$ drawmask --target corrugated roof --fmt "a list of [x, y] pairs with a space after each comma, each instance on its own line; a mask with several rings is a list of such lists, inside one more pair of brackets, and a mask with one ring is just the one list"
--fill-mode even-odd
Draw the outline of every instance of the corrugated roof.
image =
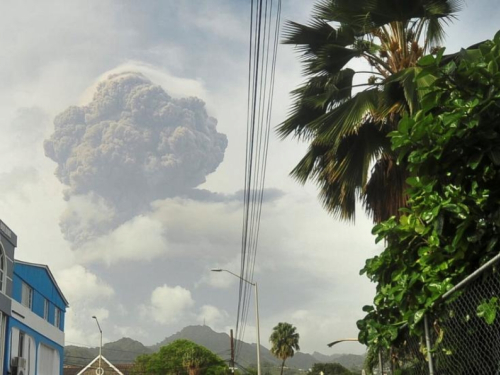
[[15, 260], [14, 263], [36, 267], [43, 268], [47, 271], [48, 274], [55, 286], [62, 298], [66, 305], [66, 307], [69, 307], [69, 304], [67, 300], [58, 285], [52, 273], [47, 265], [34, 263], [27, 262], [25, 261]]

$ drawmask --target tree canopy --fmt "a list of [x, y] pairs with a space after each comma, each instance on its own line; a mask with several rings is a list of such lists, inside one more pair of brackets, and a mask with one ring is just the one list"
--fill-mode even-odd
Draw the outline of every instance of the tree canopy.
[[[285, 30], [285, 43], [298, 45], [307, 81], [291, 93], [294, 101], [289, 117], [277, 128], [282, 137], [293, 135], [310, 143], [309, 150], [291, 173], [301, 183], [312, 179], [319, 185], [321, 198], [326, 209], [341, 219], [352, 220], [355, 216], [356, 201], [360, 199], [369, 213], [377, 223], [399, 213], [398, 209], [406, 204], [405, 185], [406, 169], [396, 162], [386, 135], [395, 129], [402, 115], [415, 111], [419, 101], [421, 80], [414, 80], [416, 71], [408, 71], [405, 75], [397, 74], [409, 67], [415, 67], [418, 59], [441, 43], [444, 36], [443, 25], [451, 19], [460, 8], [461, 0], [414, 0], [410, 1], [390, 0], [319, 0], [315, 5], [311, 21], [307, 26], [289, 21]], [[355, 59], [364, 61], [368, 67], [363, 71], [350, 69], [347, 65]]]
[[188, 340], [181, 339], [175, 341], [168, 345], [161, 347], [157, 353], [142, 355], [136, 358], [134, 365], [134, 373], [139, 374], [147, 373], [153, 375], [219, 375], [226, 374], [228, 370], [227, 364], [219, 357], [206, 348]]
[[366, 344], [387, 347], [398, 337], [398, 327], [407, 322], [411, 331], [416, 328], [426, 311], [440, 312], [438, 302], [443, 294], [498, 253], [500, 227], [500, 32], [493, 40], [484, 42], [476, 48], [465, 50], [450, 58], [443, 59], [443, 49], [435, 56], [426, 56], [419, 60], [420, 77], [426, 76], [432, 80], [422, 101], [422, 108], [412, 116], [405, 116], [399, 123], [398, 129], [390, 134], [393, 149], [399, 160], [408, 167], [408, 207], [402, 209], [402, 217], [393, 217], [375, 226], [372, 232], [387, 245], [381, 254], [368, 260], [362, 271], [377, 285], [373, 306], [365, 306], [366, 317], [358, 322], [360, 341]]

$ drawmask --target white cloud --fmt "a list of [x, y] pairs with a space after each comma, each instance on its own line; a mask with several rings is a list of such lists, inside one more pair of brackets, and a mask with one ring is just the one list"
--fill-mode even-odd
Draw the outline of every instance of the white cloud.
[[109, 265], [115, 264], [122, 261], [137, 261], [146, 262], [164, 254], [168, 251], [168, 247], [167, 242], [164, 236], [165, 228], [157, 221], [149, 217], [140, 215], [125, 223], [109, 234], [86, 243], [78, 251], [78, 255], [83, 262], [103, 262]]
[[61, 228], [66, 238], [73, 241], [77, 244], [83, 243], [104, 233], [105, 231], [115, 219], [116, 214], [114, 209], [102, 198], [95, 194], [88, 194], [86, 195], [74, 195], [69, 198], [66, 209], [61, 216]]
[[[91, 345], [95, 346], [98, 342], [97, 326], [94, 330], [95, 322], [91, 316], [97, 316], [101, 325], [106, 325], [106, 321], [110, 315], [110, 310], [103, 305], [108, 301], [112, 300], [115, 294], [113, 288], [93, 273], [79, 265], [74, 265], [69, 268], [55, 272], [55, 277], [59, 285], [70, 305], [65, 314], [65, 334], [67, 343], [74, 343], [80, 345]], [[107, 334], [111, 334], [108, 329]]]
[[216, 330], [222, 328], [225, 321], [229, 318], [229, 314], [224, 310], [223, 310], [211, 305], [203, 305], [201, 308], [199, 313], [197, 317], [197, 321], [201, 324], [205, 324]]
[[146, 337], [148, 336], [148, 332], [140, 327], [136, 326], [118, 326], [116, 325], [112, 327], [115, 334], [119, 335], [120, 339], [122, 337], [126, 337], [133, 338], [137, 339], [137, 337]]
[[95, 275], [80, 265], [73, 265], [72, 267], [56, 272], [56, 277], [58, 284], [71, 305], [75, 301], [90, 299], [101, 299], [113, 296], [114, 292], [113, 288]]
[[171, 287], [165, 285], [156, 288], [152, 293], [149, 304], [139, 306], [140, 315], [144, 318], [150, 318], [159, 324], [166, 325], [174, 323], [182, 319], [184, 314], [188, 313], [190, 308], [194, 305], [194, 301], [191, 296], [191, 292], [188, 290], [179, 286]]
[[224, 263], [214, 263], [213, 267], [207, 267], [202, 276], [200, 280], [196, 283], [196, 287], [199, 287], [203, 285], [206, 285], [214, 288], [227, 289], [234, 286], [239, 283], [239, 279], [233, 275], [231, 275], [226, 272], [213, 272], [212, 269], [233, 270], [232, 272], [239, 270], [241, 266], [241, 262], [238, 256], [228, 262]]

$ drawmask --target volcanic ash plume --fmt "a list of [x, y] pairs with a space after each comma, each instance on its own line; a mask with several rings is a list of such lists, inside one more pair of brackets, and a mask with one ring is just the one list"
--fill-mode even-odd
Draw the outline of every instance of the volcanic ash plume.
[[[90, 104], [80, 107], [72, 106], [57, 116], [54, 121], [55, 131], [44, 145], [46, 156], [57, 162], [56, 177], [69, 188], [65, 191], [65, 199], [72, 201], [82, 196], [88, 196], [91, 203], [106, 207], [106, 222], [113, 222], [103, 230], [102, 220], [78, 220], [80, 216], [84, 217], [87, 213], [78, 214], [73, 206], [72, 212], [63, 216], [61, 225], [68, 239], [78, 242], [85, 241], [101, 232], [111, 229], [148, 209], [151, 202], [158, 199], [183, 195], [204, 182], [208, 174], [214, 172], [222, 161], [227, 144], [227, 137], [216, 130], [217, 120], [207, 115], [204, 101], [194, 97], [177, 99], [172, 98], [159, 86], [155, 85], [140, 73], [129, 72], [112, 75], [99, 84]], [[94, 221], [99, 228], [91, 228]]]

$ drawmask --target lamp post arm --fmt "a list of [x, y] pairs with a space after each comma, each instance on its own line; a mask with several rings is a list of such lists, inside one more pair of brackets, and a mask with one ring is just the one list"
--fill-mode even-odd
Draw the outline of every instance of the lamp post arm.
[[326, 345], [329, 347], [331, 347], [336, 344], [342, 342], [349, 341], [358, 342], [359, 340], [355, 338], [344, 338], [346, 339], [342, 339], [334, 341]]
[[225, 269], [223, 269], [221, 270], [227, 272], [244, 281], [245, 282], [246, 282], [254, 286], [257, 284], [251, 282], [248, 280], [247, 280], [241, 276], [230, 271]]

